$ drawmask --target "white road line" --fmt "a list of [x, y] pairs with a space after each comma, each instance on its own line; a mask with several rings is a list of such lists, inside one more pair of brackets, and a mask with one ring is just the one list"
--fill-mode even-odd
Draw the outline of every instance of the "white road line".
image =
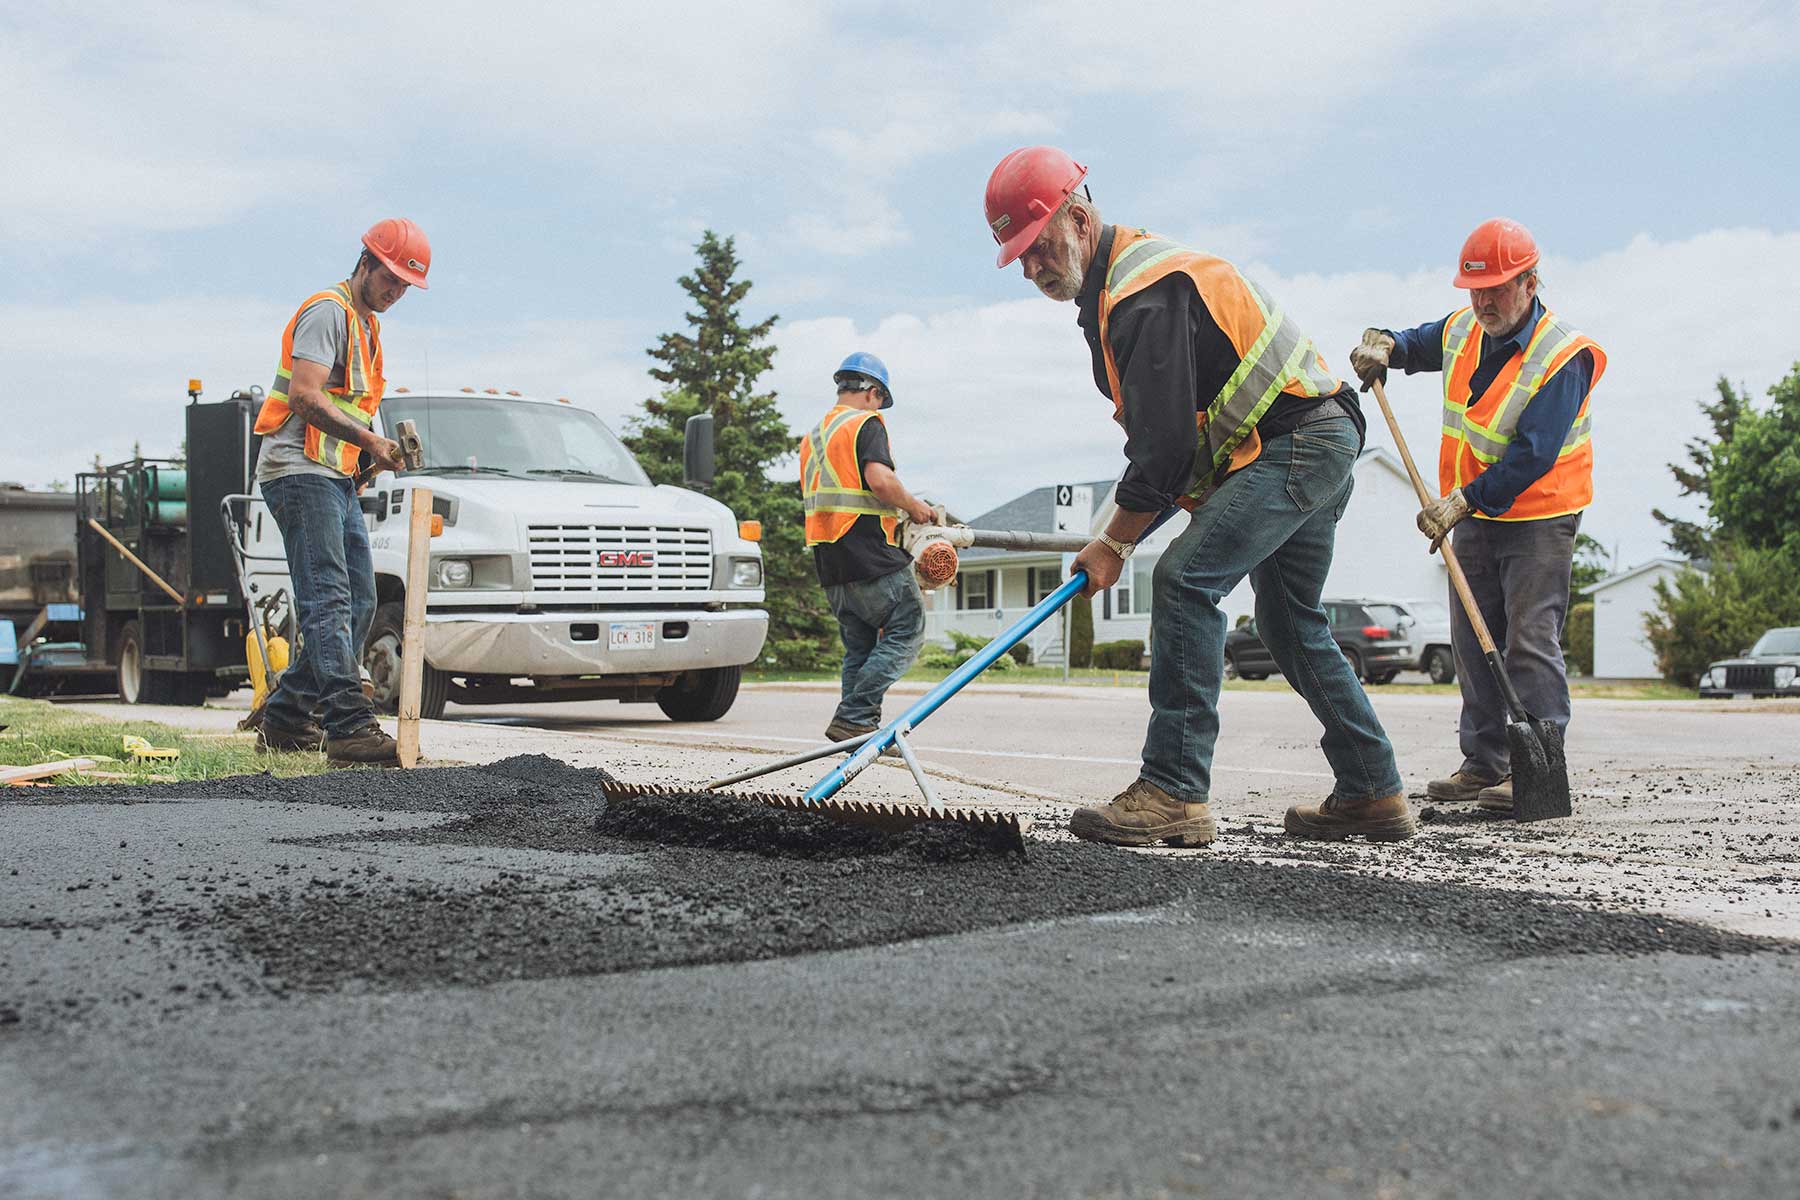
[[[994, 750], [980, 750], [930, 746], [917, 748], [927, 755], [946, 754], [1053, 762], [1073, 762], [1104, 765], [1139, 766], [1141, 758], [1106, 757]], [[1311, 778], [1331, 780], [1335, 777], [1329, 772], [1307, 771], [1214, 763], [1214, 771]], [[734, 734], [729, 736], [736, 741], [814, 746], [823, 744], [816, 739], [754, 734]], [[694, 732], [670, 729], [657, 731], [654, 737], [681, 737], [718, 743], [721, 739], [717, 732]], [[621, 733], [614, 736], [629, 736]]]

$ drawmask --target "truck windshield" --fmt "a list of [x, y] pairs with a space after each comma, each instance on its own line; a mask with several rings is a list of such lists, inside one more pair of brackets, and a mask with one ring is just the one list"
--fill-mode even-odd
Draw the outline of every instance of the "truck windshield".
[[1757, 642], [1751, 651], [1752, 655], [1777, 655], [1800, 654], [1800, 627], [1772, 629], [1766, 632]]
[[385, 429], [391, 431], [398, 420], [416, 422], [427, 471], [452, 473], [472, 468], [481, 473], [516, 475], [522, 478], [564, 478], [583, 482], [606, 481], [645, 487], [651, 483], [630, 453], [592, 411], [571, 406], [478, 397], [441, 397], [398, 396], [384, 399], [380, 411]]

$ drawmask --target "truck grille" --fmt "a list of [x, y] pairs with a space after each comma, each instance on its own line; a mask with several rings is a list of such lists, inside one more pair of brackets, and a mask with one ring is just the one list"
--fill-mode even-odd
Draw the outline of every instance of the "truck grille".
[[706, 528], [573, 524], [530, 524], [527, 529], [533, 590], [544, 593], [691, 593], [709, 590], [713, 579], [710, 534]]
[[1726, 671], [1726, 687], [1735, 690], [1774, 690], [1774, 666], [1727, 666]]

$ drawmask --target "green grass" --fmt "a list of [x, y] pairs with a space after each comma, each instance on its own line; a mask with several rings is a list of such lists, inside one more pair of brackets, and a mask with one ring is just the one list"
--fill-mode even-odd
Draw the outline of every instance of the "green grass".
[[[1576, 678], [1570, 681], [1570, 692], [1575, 698], [1643, 700], [1697, 699], [1698, 691], [1658, 681], [1595, 683]], [[1106, 686], [1147, 687], [1147, 671], [1117, 671], [1101, 669], [1074, 669], [1066, 682], [1071, 686]], [[1026, 667], [984, 673], [979, 682], [1000, 685], [1008, 683], [1058, 684], [1065, 683], [1061, 667]], [[811, 682], [835, 684], [840, 680], [837, 671], [745, 671], [746, 682]], [[1458, 684], [1396, 683], [1368, 687], [1372, 695], [1460, 695]], [[1224, 685], [1225, 691], [1280, 692], [1293, 690], [1277, 675], [1265, 680], [1228, 680]], [[903, 678], [920, 682], [938, 682], [950, 675], [950, 670], [913, 667]]]
[[[102, 759], [93, 770], [126, 775], [126, 780], [95, 779], [71, 772], [53, 780], [64, 785], [200, 780], [267, 771], [284, 776], [312, 774], [326, 770], [324, 756], [316, 753], [256, 753], [253, 734], [233, 732], [229, 735], [203, 734], [145, 721], [109, 721], [40, 701], [0, 696], [0, 766], [25, 766], [65, 758], [87, 757]], [[125, 734], [136, 734], [158, 747], [180, 748], [179, 760], [146, 760], [135, 764], [121, 743]]]

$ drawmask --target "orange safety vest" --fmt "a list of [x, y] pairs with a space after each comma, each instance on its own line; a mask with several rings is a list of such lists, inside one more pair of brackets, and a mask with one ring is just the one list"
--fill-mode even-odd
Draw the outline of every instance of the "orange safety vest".
[[[288, 395], [292, 375], [294, 331], [302, 313], [316, 302], [328, 299], [344, 311], [347, 329], [344, 380], [342, 386], [325, 389], [338, 409], [362, 425], [371, 425], [384, 391], [383, 361], [379, 318], [371, 312], [367, 334], [356, 313], [347, 281], [307, 298], [287, 325], [282, 338], [281, 356], [276, 378], [263, 403], [253, 430], [258, 436], [278, 431], [292, 415]], [[338, 439], [309, 424], [304, 436], [305, 457], [348, 476], [355, 474], [361, 446]]]
[[1176, 502], [1189, 511], [1209, 498], [1229, 474], [1257, 459], [1262, 446], [1255, 425], [1280, 394], [1313, 397], [1332, 394], [1342, 386], [1308, 338], [1272, 298], [1228, 261], [1186, 248], [1141, 230], [1117, 228], [1099, 308], [1099, 335], [1116, 419], [1122, 426], [1124, 403], [1118, 368], [1108, 334], [1110, 313], [1117, 303], [1178, 271], [1186, 273], [1209, 311], [1242, 360], [1215, 397], [1196, 397], [1196, 419], [1200, 434], [1189, 492]]
[[891, 545], [897, 544], [898, 514], [865, 487], [856, 451], [857, 437], [867, 419], [882, 420], [879, 412], [838, 404], [799, 442], [800, 476], [805, 514], [805, 546], [839, 541], [863, 514], [880, 517], [885, 540]]
[[1522, 492], [1503, 516], [1472, 515], [1483, 519], [1513, 521], [1545, 519], [1581, 511], [1591, 503], [1593, 493], [1590, 401], [1593, 386], [1599, 382], [1607, 362], [1606, 355], [1593, 340], [1567, 326], [1546, 308], [1522, 351], [1517, 348], [1479, 398], [1472, 398], [1471, 382], [1487, 340], [1471, 309], [1464, 307], [1446, 319], [1443, 334], [1444, 409], [1440, 455], [1440, 492], [1444, 495], [1476, 478], [1503, 455], [1527, 406], [1545, 383], [1582, 350], [1591, 351], [1595, 368], [1573, 424], [1551, 469]]

